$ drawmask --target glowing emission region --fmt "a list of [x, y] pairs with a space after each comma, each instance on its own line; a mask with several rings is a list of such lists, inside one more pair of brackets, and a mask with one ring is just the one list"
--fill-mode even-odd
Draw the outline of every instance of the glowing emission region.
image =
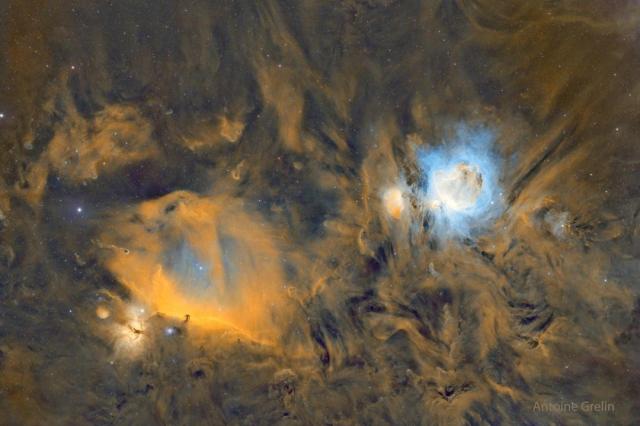
[[484, 228], [502, 212], [502, 192], [499, 181], [501, 160], [492, 150], [495, 134], [486, 128], [475, 129], [465, 125], [459, 125], [452, 140], [445, 141], [441, 146], [418, 150], [418, 165], [422, 173], [421, 197], [424, 207], [431, 213], [432, 221], [431, 226], [435, 235], [442, 238], [470, 236], [474, 231]]

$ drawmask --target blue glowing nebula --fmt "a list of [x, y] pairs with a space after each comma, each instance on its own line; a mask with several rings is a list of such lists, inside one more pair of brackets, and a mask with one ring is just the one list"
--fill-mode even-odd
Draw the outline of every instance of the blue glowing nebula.
[[[219, 240], [211, 244], [217, 244], [217, 249], [208, 254], [199, 252], [186, 240], [182, 240], [165, 253], [163, 265], [172, 277], [178, 284], [185, 295], [194, 299], [213, 298], [221, 302], [228, 302], [236, 296], [237, 284], [240, 279], [240, 267], [246, 263], [238, 243], [235, 238], [219, 233]], [[214, 254], [220, 258], [213, 258]]]
[[183, 240], [173, 247], [165, 254], [164, 265], [167, 269], [172, 277], [179, 283], [182, 289], [186, 294], [195, 298], [201, 298], [213, 295], [219, 297], [219, 291], [213, 278], [212, 270], [213, 268], [211, 264], [207, 259], [203, 259], [187, 241]]
[[423, 148], [418, 149], [418, 166], [422, 174], [419, 193], [422, 204], [431, 217], [430, 226], [434, 235], [441, 238], [462, 237], [470, 237], [488, 226], [500, 215], [503, 209], [503, 193], [500, 184], [500, 176], [501, 158], [492, 150], [495, 139], [494, 132], [486, 128], [473, 128], [465, 124], [460, 124], [455, 129], [454, 137], [435, 147]]

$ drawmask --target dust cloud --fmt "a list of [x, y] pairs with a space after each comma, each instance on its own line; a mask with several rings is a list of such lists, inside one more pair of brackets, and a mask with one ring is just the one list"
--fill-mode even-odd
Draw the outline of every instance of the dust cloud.
[[[640, 151], [636, 140], [640, 130], [640, 7], [633, 1], [520, 2], [491, 0], [207, 1], [8, 1], [0, 3], [0, 424], [426, 425], [636, 424], [640, 419], [640, 288]], [[562, 409], [562, 403], [577, 403], [578, 409]]]

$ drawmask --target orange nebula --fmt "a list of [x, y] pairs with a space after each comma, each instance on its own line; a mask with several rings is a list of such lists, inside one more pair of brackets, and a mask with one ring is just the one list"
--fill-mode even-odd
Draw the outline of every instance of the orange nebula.
[[[269, 340], [278, 334], [276, 320], [285, 295], [278, 251], [266, 227], [255, 218], [245, 212], [242, 203], [236, 200], [200, 197], [186, 192], [177, 192], [156, 200], [144, 202], [132, 216], [127, 216], [114, 227], [118, 244], [109, 247], [118, 247], [107, 260], [106, 264], [116, 277], [132, 291], [136, 297], [162, 314], [191, 321], [199, 326], [210, 329], [234, 329], [258, 340]], [[113, 235], [104, 235], [103, 240], [113, 239]]]

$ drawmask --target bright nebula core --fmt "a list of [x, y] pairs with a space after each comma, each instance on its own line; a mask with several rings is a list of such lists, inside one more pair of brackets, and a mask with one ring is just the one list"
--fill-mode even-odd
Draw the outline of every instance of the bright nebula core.
[[503, 203], [502, 192], [499, 180], [501, 162], [497, 154], [493, 152], [494, 133], [486, 128], [473, 128], [461, 123], [455, 130], [454, 137], [435, 147], [421, 148], [418, 152], [418, 164], [422, 174], [420, 197], [425, 207], [432, 214], [434, 231], [438, 237], [463, 237], [485, 228], [501, 213]]
[[448, 170], [435, 172], [433, 184], [436, 195], [442, 206], [451, 210], [458, 211], [468, 210], [474, 206], [482, 189], [482, 176], [476, 166], [462, 162]]

